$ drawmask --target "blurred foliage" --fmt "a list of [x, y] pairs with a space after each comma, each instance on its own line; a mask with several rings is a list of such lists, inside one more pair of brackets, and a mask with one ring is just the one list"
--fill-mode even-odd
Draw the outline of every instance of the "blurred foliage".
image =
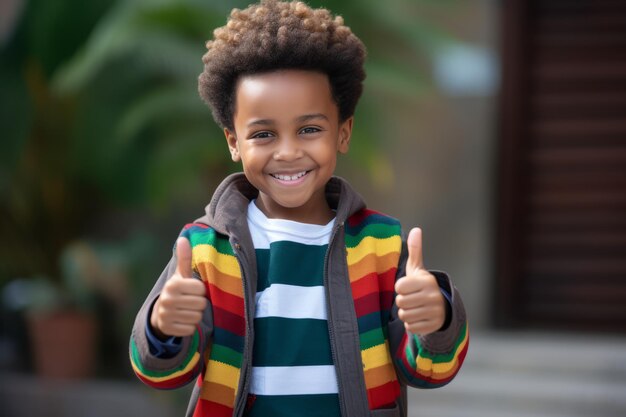
[[[58, 258], [65, 245], [81, 235], [86, 224], [111, 207], [142, 207], [158, 211], [174, 199], [200, 191], [202, 174], [220, 175], [238, 168], [231, 165], [219, 131], [198, 96], [196, 81], [202, 66], [200, 58], [213, 29], [224, 24], [231, 7], [246, 7], [248, 1], [150, 0], [118, 1], [32, 0], [25, 3], [16, 26], [0, 52], [0, 116], [3, 150], [0, 154], [0, 220], [3, 233], [0, 277], [45, 273], [52, 276], [58, 273]], [[382, 99], [411, 99], [430, 86], [423, 59], [438, 45], [450, 39], [421, 16], [418, 7], [447, 7], [454, 1], [335, 1], [311, 1], [346, 17], [347, 22], [368, 47], [366, 91], [358, 111], [354, 135], [358, 141], [347, 162], [370, 177], [375, 186], [384, 187], [393, 180], [393, 168], [380, 148], [384, 145], [384, 122], [376, 113]]]
[[[155, 235], [145, 228], [131, 231], [129, 218], [111, 219], [111, 214], [131, 210], [163, 220], [175, 201], [205, 204], [211, 191], [206, 188], [239, 167], [231, 163], [222, 135], [197, 93], [197, 77], [202, 69], [201, 57], [214, 28], [224, 25], [232, 7], [245, 7], [250, 1], [186, 0], [29, 0], [11, 0], [17, 11], [14, 29], [4, 34], [0, 46], [0, 126], [2, 149], [0, 153], [0, 285], [18, 277], [47, 277], [57, 284], [67, 286], [67, 262], [68, 253], [96, 256], [95, 265], [121, 264], [134, 304], [139, 303], [154, 280], [154, 270], [163, 267], [164, 259], [148, 267], [156, 250]], [[455, 0], [352, 0], [309, 1], [342, 16], [368, 48], [367, 77], [364, 95], [357, 111], [352, 150], [344, 163], [369, 178], [374, 187], [384, 188], [394, 181], [394, 169], [384, 151], [386, 120], [379, 110], [389, 102], [409, 103], [431, 86], [427, 61], [434, 48], [451, 41], [450, 36], [433, 26], [421, 11], [429, 9], [445, 11]], [[98, 223], [121, 230], [119, 242], [97, 243], [93, 225]]]
[[26, 4], [15, 31], [0, 53], [1, 120], [3, 133], [3, 147], [0, 176], [0, 215], [3, 233], [1, 274], [5, 277], [40, 273], [57, 276], [59, 255], [66, 245], [81, 234], [87, 223], [97, 219], [99, 213], [112, 207], [140, 206], [156, 210], [189, 188], [197, 190], [201, 169], [208, 166], [222, 173], [227, 162], [221, 135], [197, 94], [196, 79], [202, 68], [200, 58], [213, 27], [223, 24], [227, 11], [216, 2], [112, 1], [102, 0], [87, 2], [76, 0], [53, 1], [33, 0]]

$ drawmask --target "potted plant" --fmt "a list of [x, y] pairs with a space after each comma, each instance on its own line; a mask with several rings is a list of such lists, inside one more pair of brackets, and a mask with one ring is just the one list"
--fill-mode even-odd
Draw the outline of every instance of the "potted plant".
[[96, 283], [101, 270], [98, 260], [91, 248], [84, 243], [77, 243], [69, 246], [63, 251], [60, 283], [43, 276], [14, 280], [3, 290], [3, 299], [16, 311], [22, 314], [27, 327], [30, 350], [34, 369], [38, 375], [48, 378], [85, 378], [93, 375], [96, 367], [98, 327], [95, 313]]

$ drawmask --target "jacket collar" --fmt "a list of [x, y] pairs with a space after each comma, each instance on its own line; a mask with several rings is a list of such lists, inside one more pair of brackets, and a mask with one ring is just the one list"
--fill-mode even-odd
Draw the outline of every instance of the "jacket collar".
[[[230, 235], [237, 235], [243, 225], [248, 225], [242, 220], [246, 219], [248, 205], [250, 201], [258, 196], [258, 191], [247, 179], [243, 173], [236, 173], [228, 176], [217, 188], [210, 202], [206, 207], [204, 216], [195, 221], [209, 225], [219, 233]], [[336, 224], [341, 224], [351, 215], [366, 207], [362, 198], [343, 178], [333, 176], [326, 185], [326, 196], [331, 208], [336, 210]]]

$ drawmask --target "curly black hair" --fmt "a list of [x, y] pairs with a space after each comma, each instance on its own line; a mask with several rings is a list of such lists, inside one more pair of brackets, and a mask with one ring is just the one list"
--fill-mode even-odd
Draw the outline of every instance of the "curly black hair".
[[215, 29], [214, 38], [205, 44], [208, 50], [203, 57], [204, 71], [199, 75], [199, 94], [212, 110], [213, 117], [220, 127], [233, 130], [233, 118], [235, 110], [235, 87], [240, 76], [285, 69], [299, 69], [317, 71], [328, 75], [332, 96], [338, 107], [340, 121], [344, 121], [353, 115], [362, 91], [365, 74], [363, 66], [366, 53], [364, 45], [344, 23], [341, 16], [333, 17], [327, 9], [313, 9], [301, 1], [286, 2], [274, 0], [264, 0], [243, 10], [233, 9], [225, 26]]

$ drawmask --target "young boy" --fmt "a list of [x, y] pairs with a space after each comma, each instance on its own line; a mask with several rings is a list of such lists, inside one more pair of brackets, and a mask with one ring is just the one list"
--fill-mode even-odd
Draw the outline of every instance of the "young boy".
[[397, 220], [366, 208], [359, 195], [343, 180], [333, 176], [337, 154], [348, 152], [355, 108], [362, 89], [365, 48], [339, 17], [332, 17], [327, 10], [313, 10], [301, 2], [287, 3], [269, 0], [241, 11], [234, 9], [226, 26], [216, 30], [203, 59], [205, 67], [199, 78], [199, 91], [224, 131], [233, 162], [241, 161], [244, 173], [229, 176], [216, 190], [204, 216], [184, 228], [176, 243], [175, 253], [138, 314], [131, 337], [130, 352], [133, 369], [141, 380], [155, 388], [176, 388], [197, 379], [186, 416], [224, 417], [229, 416], [406, 416], [406, 385], [432, 389], [446, 384], [457, 374], [468, 348], [468, 332], [465, 313], [459, 294], [444, 273], [423, 269], [420, 229], [412, 229], [405, 243]]

